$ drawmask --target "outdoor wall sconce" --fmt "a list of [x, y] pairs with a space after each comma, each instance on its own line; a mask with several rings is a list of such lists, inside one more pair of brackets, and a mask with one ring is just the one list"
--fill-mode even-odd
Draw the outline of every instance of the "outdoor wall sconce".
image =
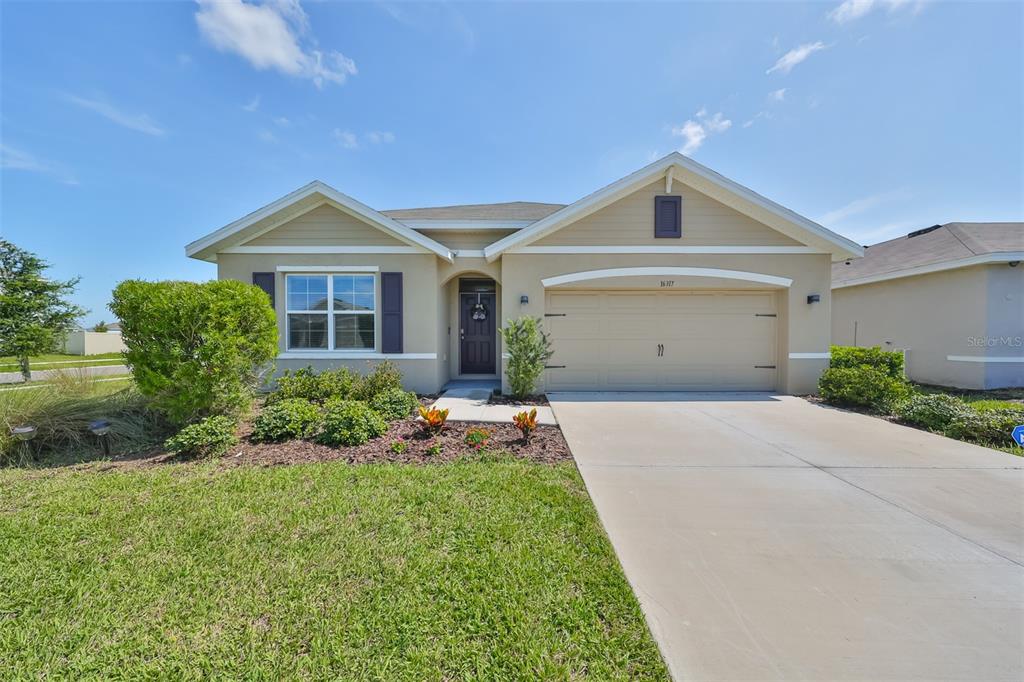
[[520, 303], [521, 305], [525, 305], [529, 303], [529, 299], [528, 295], [525, 295], [525, 294], [520, 296]]
[[820, 302], [820, 295], [814, 294], [807, 296], [807, 304], [811, 304]]

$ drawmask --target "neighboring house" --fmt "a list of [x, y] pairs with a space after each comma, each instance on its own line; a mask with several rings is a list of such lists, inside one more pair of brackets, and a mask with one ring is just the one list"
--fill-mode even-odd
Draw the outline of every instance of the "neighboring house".
[[675, 152], [569, 206], [525, 202], [377, 211], [320, 182], [314, 182], [185, 247], [188, 256], [217, 263], [219, 277], [255, 283], [271, 294], [281, 332], [278, 369], [344, 365], [365, 370], [365, 361], [390, 358], [400, 366], [410, 389], [435, 392], [452, 379], [500, 378], [505, 363], [497, 330], [503, 320], [526, 315], [542, 317], [556, 350], [543, 379], [543, 390], [763, 390], [810, 393], [829, 359], [831, 262], [862, 256], [862, 247]]
[[834, 344], [905, 349], [907, 377], [918, 382], [975, 389], [1024, 386], [1024, 266], [1024, 223], [951, 223], [912, 232], [902, 237], [868, 247], [863, 259], [833, 265], [832, 324]]
[[126, 351], [120, 332], [96, 332], [77, 329], [68, 333], [63, 344], [63, 352], [72, 355], [93, 355]]

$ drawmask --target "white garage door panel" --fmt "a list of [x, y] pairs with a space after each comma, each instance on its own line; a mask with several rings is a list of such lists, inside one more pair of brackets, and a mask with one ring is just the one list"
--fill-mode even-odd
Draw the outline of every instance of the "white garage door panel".
[[[776, 389], [777, 327], [775, 292], [713, 292], [701, 291], [644, 292], [581, 291], [548, 293], [546, 324], [555, 350], [547, 376], [548, 390], [772, 390]], [[663, 355], [658, 357], [658, 344], [664, 345]]]

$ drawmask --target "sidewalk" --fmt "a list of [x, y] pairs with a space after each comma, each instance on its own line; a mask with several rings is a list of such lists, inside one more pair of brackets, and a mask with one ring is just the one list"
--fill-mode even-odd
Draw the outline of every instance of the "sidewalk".
[[[441, 409], [449, 409], [448, 421], [467, 422], [511, 423], [513, 415], [524, 410], [530, 411], [535, 406], [521, 405], [492, 405], [487, 402], [492, 391], [484, 388], [453, 388], [444, 392], [432, 406]], [[549, 406], [536, 406], [539, 424], [550, 425], [558, 424], [553, 412]]]
[[[31, 381], [45, 381], [53, 378], [57, 375], [62, 373], [67, 374], [71, 373], [92, 376], [124, 375], [130, 373], [126, 365], [101, 365], [103, 366], [79, 367], [60, 369], [38, 370], [31, 371]], [[22, 383], [23, 379], [20, 372], [1, 372], [0, 377], [0, 385]]]

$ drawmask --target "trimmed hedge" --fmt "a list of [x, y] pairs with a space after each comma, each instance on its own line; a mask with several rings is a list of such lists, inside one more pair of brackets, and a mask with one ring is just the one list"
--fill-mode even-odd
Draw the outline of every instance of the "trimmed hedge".
[[361, 445], [384, 434], [387, 430], [387, 424], [381, 416], [371, 409], [365, 402], [333, 399], [325, 403], [322, 427], [318, 439], [323, 444], [335, 446], [341, 445], [352, 446]]
[[213, 457], [222, 455], [239, 442], [236, 432], [236, 423], [230, 418], [223, 416], [212, 416], [190, 425], [184, 427], [174, 436], [165, 441], [165, 447], [176, 454], [195, 457]]
[[409, 416], [420, 404], [415, 393], [407, 392], [400, 388], [390, 388], [376, 395], [368, 401], [368, 406], [388, 421], [395, 421]]
[[894, 413], [901, 421], [928, 429], [937, 432], [944, 433], [953, 421], [963, 417], [976, 410], [959, 398], [944, 394], [916, 394], [895, 407]]
[[287, 370], [277, 379], [276, 390], [267, 397], [268, 404], [295, 399], [321, 404], [332, 398], [348, 398], [360, 377], [346, 368], [331, 369], [316, 373], [311, 366], [293, 371]]
[[909, 396], [911, 391], [909, 384], [904, 380], [894, 378], [881, 369], [868, 366], [844, 367], [829, 368], [823, 373], [819, 382], [819, 393], [826, 402], [840, 406], [858, 407], [883, 412], [891, 410], [895, 405]]
[[321, 416], [319, 407], [309, 401], [297, 398], [291, 398], [268, 405], [253, 422], [252, 439], [258, 442], [278, 442], [286, 440], [307, 438], [315, 435], [320, 425]]
[[892, 378], [901, 380], [905, 379], [904, 368], [904, 357], [901, 351], [885, 351], [878, 347], [863, 347], [831, 346], [830, 368], [855, 368], [867, 366], [880, 370]]
[[1010, 434], [1015, 426], [1024, 424], [1024, 407], [1016, 408], [989, 409], [980, 411], [973, 408], [952, 420], [944, 432], [948, 437], [989, 445], [995, 445], [1005, 447], [1015, 444]]

